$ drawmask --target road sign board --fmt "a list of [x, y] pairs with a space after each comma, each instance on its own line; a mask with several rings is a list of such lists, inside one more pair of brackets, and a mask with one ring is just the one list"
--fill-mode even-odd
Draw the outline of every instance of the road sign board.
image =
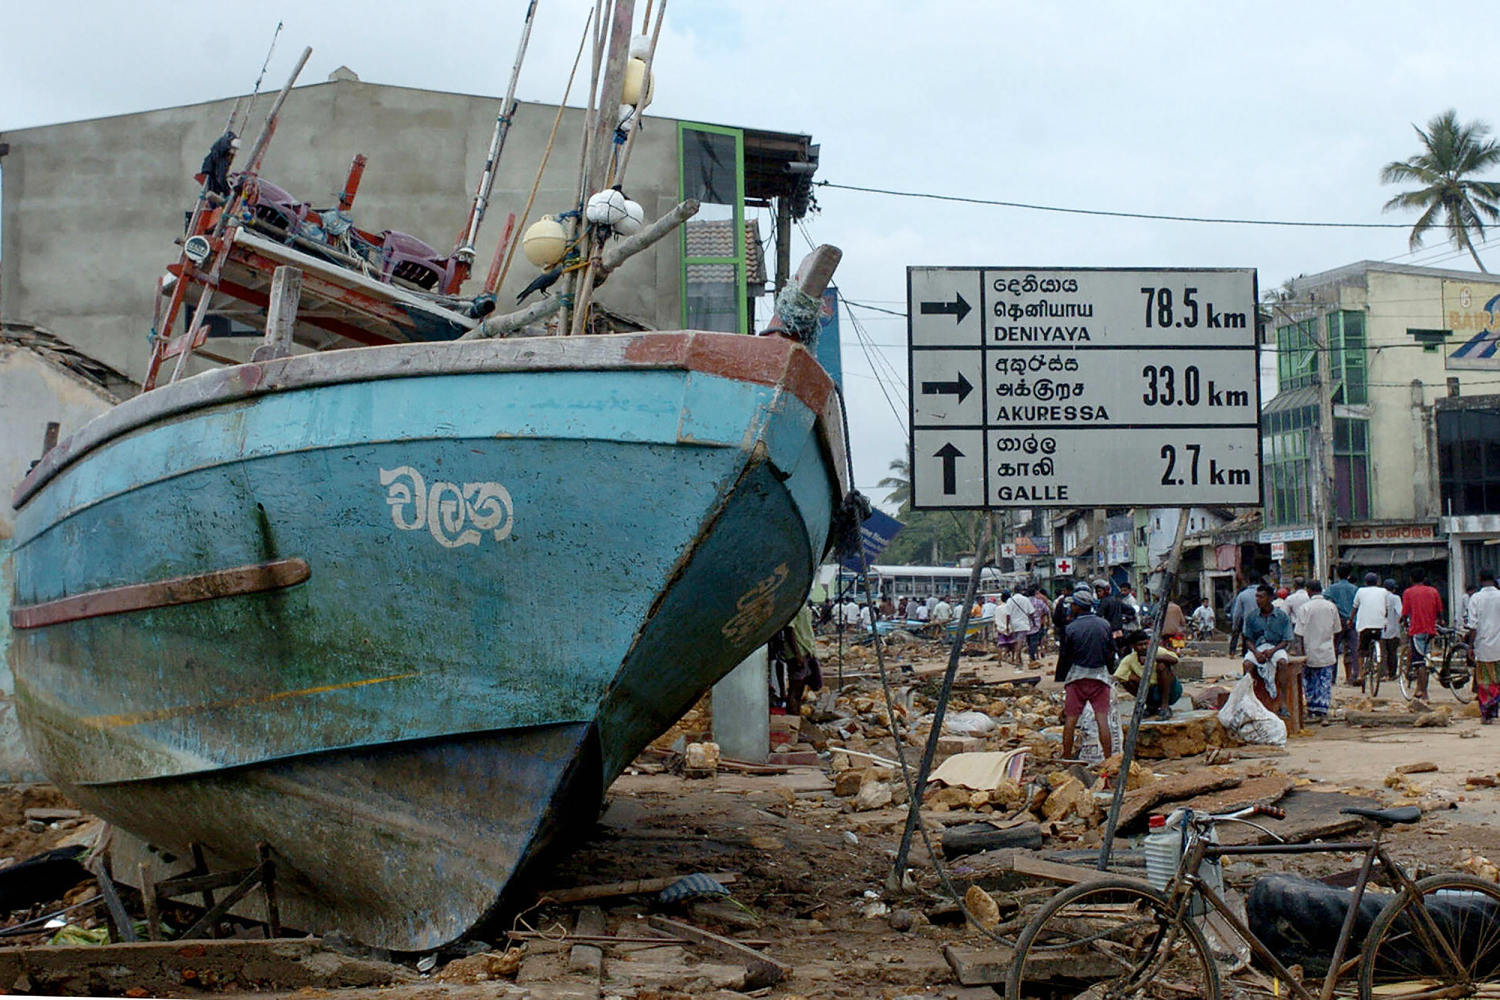
[[1063, 576], [1068, 576], [1072, 575], [1075, 569], [1075, 565], [1072, 559], [1068, 558], [1056, 558], [1054, 562], [1056, 575]]
[[1261, 499], [1258, 368], [1255, 337], [1256, 272], [1252, 269], [1054, 269], [908, 268], [909, 395], [914, 509], [1131, 505], [1258, 504]]

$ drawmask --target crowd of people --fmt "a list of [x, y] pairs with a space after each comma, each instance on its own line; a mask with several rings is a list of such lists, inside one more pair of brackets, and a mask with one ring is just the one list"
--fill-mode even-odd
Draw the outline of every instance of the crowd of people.
[[[1277, 590], [1268, 583], [1247, 583], [1230, 604], [1230, 653], [1243, 653], [1246, 672], [1256, 675], [1258, 692], [1268, 707], [1284, 709], [1286, 694], [1278, 686], [1288, 678], [1287, 664], [1293, 655], [1305, 657], [1300, 679], [1310, 718], [1326, 719], [1330, 711], [1338, 661], [1343, 658], [1345, 684], [1360, 688], [1366, 663], [1379, 662], [1387, 673], [1392, 673], [1406, 645], [1415, 669], [1413, 700], [1424, 704], [1428, 696], [1427, 654], [1440, 626], [1447, 622], [1443, 600], [1420, 567], [1414, 568], [1404, 590], [1392, 579], [1381, 580], [1377, 573], [1364, 573], [1361, 585], [1355, 583], [1356, 569], [1345, 566], [1326, 589], [1319, 580], [1294, 579], [1293, 588]], [[1454, 625], [1472, 645], [1474, 688], [1484, 723], [1491, 723], [1500, 713], [1500, 594], [1493, 571], [1484, 571], [1477, 588], [1468, 588], [1453, 619]]]

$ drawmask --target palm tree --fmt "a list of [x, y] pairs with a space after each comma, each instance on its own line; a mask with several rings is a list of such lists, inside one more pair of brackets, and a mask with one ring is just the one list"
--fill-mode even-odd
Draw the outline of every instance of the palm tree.
[[892, 474], [879, 481], [876, 488], [887, 490], [885, 502], [895, 504], [899, 512], [905, 512], [909, 507], [911, 500], [911, 473], [909, 460], [896, 459], [889, 462], [889, 470]]
[[1473, 175], [1500, 164], [1500, 145], [1486, 138], [1491, 130], [1482, 120], [1466, 124], [1460, 122], [1452, 108], [1431, 119], [1425, 131], [1413, 124], [1424, 150], [1405, 160], [1388, 163], [1379, 174], [1383, 183], [1415, 182], [1422, 187], [1395, 196], [1385, 204], [1384, 209], [1420, 209], [1422, 213], [1411, 229], [1409, 247], [1416, 250], [1424, 234], [1440, 220], [1455, 248], [1468, 251], [1481, 272], [1488, 273], [1477, 254], [1470, 233], [1483, 239], [1486, 219], [1492, 222], [1500, 219], [1500, 183], [1473, 179]]

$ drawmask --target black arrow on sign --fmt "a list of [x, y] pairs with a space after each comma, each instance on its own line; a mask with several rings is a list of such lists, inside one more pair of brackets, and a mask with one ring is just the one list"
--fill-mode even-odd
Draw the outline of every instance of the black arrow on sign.
[[950, 441], [934, 453], [934, 457], [941, 458], [943, 465], [943, 495], [954, 495], [956, 491], [956, 460], [964, 455]]
[[962, 322], [971, 310], [970, 306], [959, 293], [955, 292], [955, 296], [953, 302], [934, 302], [924, 301], [920, 303], [920, 312], [924, 315], [942, 315], [951, 314], [955, 316], [956, 325]]
[[958, 398], [957, 402], [962, 403], [973, 387], [960, 372], [957, 376], [957, 380], [952, 382], [932, 381], [924, 381], [921, 388], [922, 394], [956, 394]]

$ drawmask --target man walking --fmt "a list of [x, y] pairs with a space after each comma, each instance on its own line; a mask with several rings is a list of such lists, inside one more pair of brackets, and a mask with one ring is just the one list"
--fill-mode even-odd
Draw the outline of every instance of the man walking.
[[1315, 579], [1307, 582], [1308, 601], [1303, 602], [1294, 631], [1301, 640], [1306, 658], [1302, 681], [1309, 718], [1320, 720], [1326, 719], [1331, 709], [1332, 689], [1337, 663], [1335, 637], [1342, 628], [1342, 617], [1335, 605], [1324, 596], [1321, 582]]
[[1475, 659], [1474, 687], [1480, 710], [1482, 724], [1492, 724], [1500, 711], [1500, 591], [1497, 587], [1495, 573], [1489, 569], [1480, 573], [1480, 589], [1469, 598], [1467, 605], [1467, 625]]
[[1346, 682], [1357, 687], [1359, 682], [1358, 653], [1354, 623], [1354, 602], [1358, 588], [1352, 583], [1355, 571], [1352, 566], [1341, 567], [1340, 579], [1327, 588], [1326, 596], [1339, 610], [1342, 617], [1342, 626], [1335, 639], [1336, 648], [1342, 652]]
[[1122, 600], [1111, 593], [1111, 584], [1102, 576], [1093, 582], [1095, 596], [1094, 605], [1095, 613], [1109, 624], [1112, 639], [1118, 640], [1123, 634], [1126, 609]]
[[1040, 652], [1051, 617], [1050, 606], [1040, 586], [1032, 585], [1029, 596], [1033, 609], [1032, 620], [1033, 626], [1027, 637], [1028, 653], [1031, 667], [1037, 667]]
[[1110, 700], [1109, 673], [1114, 664], [1113, 642], [1109, 624], [1094, 612], [1092, 595], [1080, 590], [1072, 598], [1073, 615], [1065, 630], [1055, 676], [1065, 684], [1063, 759], [1073, 759], [1077, 722], [1086, 708], [1092, 709], [1097, 724], [1101, 749], [1106, 759], [1112, 754], [1109, 720]]
[[[1412, 583], [1402, 595], [1401, 614], [1410, 638], [1411, 657], [1416, 676], [1414, 700], [1425, 702], [1428, 697], [1426, 656], [1437, 625], [1443, 616], [1443, 603], [1439, 591], [1426, 583], [1426, 571], [1418, 567], [1411, 571]], [[1461, 619], [1457, 624], [1462, 627]]]
[[1269, 584], [1261, 584], [1256, 590], [1256, 611], [1246, 618], [1242, 631], [1249, 648], [1243, 659], [1244, 672], [1253, 675], [1267, 694], [1260, 700], [1269, 709], [1276, 710], [1282, 701], [1277, 682], [1277, 670], [1286, 664], [1289, 658], [1287, 650], [1293, 635], [1292, 627], [1284, 612], [1273, 605], [1275, 591]]
[[1255, 610], [1258, 585], [1247, 578], [1246, 584], [1232, 600], [1229, 607], [1231, 627], [1229, 642], [1229, 652], [1232, 656], [1242, 649], [1249, 650], [1249, 645], [1245, 640], [1243, 629], [1245, 621]]
[[1387, 591], [1381, 586], [1378, 574], [1368, 571], [1364, 577], [1364, 585], [1357, 590], [1353, 607], [1354, 626], [1358, 635], [1358, 660], [1350, 683], [1357, 687], [1362, 683], [1364, 664], [1369, 663], [1376, 667], [1374, 647], [1380, 640], [1385, 627], [1387, 606]]
[[1394, 578], [1387, 578], [1383, 584], [1386, 594], [1386, 615], [1384, 627], [1381, 634], [1381, 665], [1387, 679], [1394, 679], [1397, 675], [1402, 619], [1402, 604]]

